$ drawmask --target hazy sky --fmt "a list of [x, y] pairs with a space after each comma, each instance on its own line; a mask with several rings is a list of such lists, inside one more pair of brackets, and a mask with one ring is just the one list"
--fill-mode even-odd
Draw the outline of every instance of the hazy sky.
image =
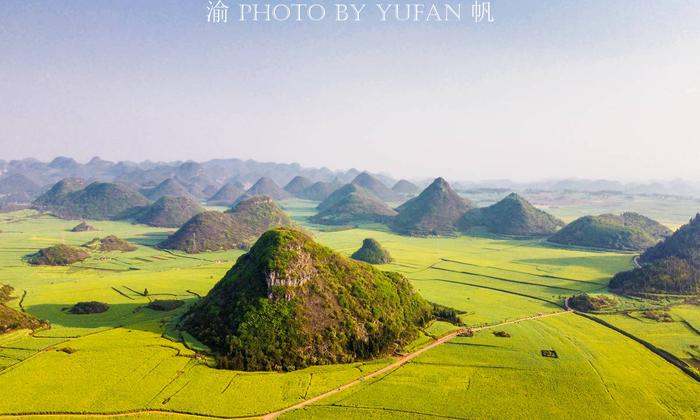
[[[527, 180], [556, 177], [635, 179], [700, 178], [700, 2], [695, 0], [492, 0], [493, 24], [471, 22], [469, 14], [472, 1], [462, 1], [464, 21], [419, 23], [379, 22], [374, 2], [368, 2], [368, 15], [360, 22], [238, 22], [232, 11], [227, 24], [207, 24], [207, 0], [60, 1], [2, 0], [0, 4], [0, 159], [68, 155], [84, 161], [95, 155], [112, 160], [200, 160], [228, 157], [287, 162], [338, 169], [355, 167], [410, 177], [442, 175], [457, 180], [500, 178]], [[222, 0], [234, 11], [238, 2]], [[319, 2], [331, 8], [335, 2]]]

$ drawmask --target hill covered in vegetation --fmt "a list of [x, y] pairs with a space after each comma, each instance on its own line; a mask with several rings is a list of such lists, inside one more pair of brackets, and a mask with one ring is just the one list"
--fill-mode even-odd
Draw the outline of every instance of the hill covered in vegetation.
[[81, 190], [87, 186], [87, 182], [81, 178], [67, 178], [61, 180], [55, 184], [46, 192], [40, 196], [34, 201], [34, 205], [40, 207], [58, 206], [63, 204], [64, 200], [67, 198], [69, 193]]
[[206, 211], [195, 216], [186, 223], [176, 232], [160, 244], [159, 248], [180, 250], [190, 253], [242, 248], [247, 248], [264, 232], [274, 227], [288, 226], [293, 223], [284, 212], [268, 197], [255, 197], [239, 202], [234, 208], [226, 212]]
[[245, 193], [246, 198], [261, 196], [272, 198], [274, 200], [282, 200], [290, 197], [291, 195], [284, 190], [270, 178], [266, 177], [262, 177], [250, 188]]
[[290, 194], [295, 195], [295, 196], [309, 187], [313, 184], [313, 181], [305, 177], [301, 176], [295, 176], [289, 183], [285, 185], [284, 190]]
[[62, 244], [56, 245], [41, 249], [36, 253], [29, 256], [28, 262], [33, 265], [63, 266], [68, 265], [85, 260], [89, 257], [89, 253], [83, 249]]
[[610, 289], [620, 293], [660, 293], [683, 294], [700, 294], [700, 213], [695, 218], [681, 228], [672, 235], [656, 245], [646, 250], [638, 259], [642, 266], [632, 270], [616, 274], [610, 282]]
[[52, 195], [50, 200], [40, 197], [36, 208], [50, 211], [60, 218], [71, 219], [90, 219], [103, 220], [115, 218], [124, 212], [135, 207], [141, 207], [149, 205], [150, 201], [138, 192], [123, 185], [110, 183], [94, 182], [82, 189], [70, 192], [70, 187], [66, 184], [60, 187], [53, 186], [59, 189], [58, 193]]
[[381, 181], [367, 172], [362, 172], [353, 179], [352, 183], [369, 191], [380, 199], [388, 202], [400, 200], [402, 198], [390, 189]]
[[214, 206], [230, 206], [234, 204], [245, 192], [242, 184], [235, 182], [229, 182], [222, 187], [213, 195], [207, 200], [207, 204]]
[[364, 222], [385, 222], [398, 213], [390, 208], [383, 202], [367, 190], [354, 184], [348, 184], [332, 194], [317, 207], [321, 210], [310, 219], [312, 222], [327, 225], [341, 225]]
[[460, 226], [463, 231], [476, 227], [484, 227], [490, 232], [498, 234], [509, 235], [534, 236], [546, 236], [554, 233], [565, 224], [560, 220], [549, 214], [537, 208], [516, 193], [512, 193], [500, 201], [488, 207], [475, 209], [467, 212], [460, 221]]
[[355, 184], [345, 184], [332, 192], [328, 197], [319, 203], [316, 208], [319, 212], [325, 210], [334, 206], [343, 199], [349, 195], [355, 193], [362, 191], [371, 194], [371, 193], [363, 188]]
[[414, 195], [420, 193], [420, 188], [416, 185], [405, 179], [401, 179], [392, 187], [392, 191], [398, 194], [405, 195]]
[[161, 227], [176, 228], [181, 226], [195, 215], [205, 210], [197, 202], [190, 198], [183, 196], [163, 196], [154, 203], [148, 206], [142, 208], [138, 208], [133, 211], [127, 212], [126, 216], [139, 223], [157, 227]]
[[615, 299], [605, 295], [590, 295], [586, 293], [582, 293], [570, 297], [568, 301], [570, 307], [576, 310], [584, 312], [594, 312], [612, 308], [619, 302]]
[[390, 253], [385, 249], [382, 246], [377, 240], [370, 238], [363, 239], [363, 246], [351, 255], [352, 259], [365, 262], [372, 264], [389, 264], [392, 260]]
[[390, 223], [390, 227], [398, 233], [418, 236], [439, 235], [453, 235], [459, 232], [458, 224], [463, 215], [474, 206], [471, 203], [461, 198], [443, 178], [438, 178], [416, 197], [408, 201], [397, 208], [398, 214]]
[[109, 309], [109, 305], [105, 303], [96, 301], [86, 301], [84, 302], [78, 302], [68, 310], [69, 313], [77, 315], [84, 315], [104, 313]]
[[0, 194], [17, 194], [26, 193], [30, 195], [38, 192], [42, 187], [25, 175], [17, 173], [18, 174], [11, 174], [4, 177], [0, 178]]
[[13, 294], [14, 288], [9, 285], [0, 284], [0, 335], [16, 330], [23, 329], [29, 329], [34, 330], [39, 328], [43, 328], [48, 326], [47, 322], [37, 319], [25, 313], [12, 309], [6, 305], [10, 300], [14, 299]]
[[173, 178], [167, 178], [155, 187], [141, 190], [141, 193], [146, 197], [152, 200], [158, 200], [163, 197], [169, 196], [174, 197], [182, 197], [193, 198], [189, 191], [179, 182]]
[[205, 298], [196, 303], [184, 318], [183, 328], [216, 351], [220, 367], [239, 370], [293, 370], [313, 365], [349, 362], [383, 356], [413, 339], [421, 326], [431, 317], [431, 307], [415, 293], [408, 281], [399, 274], [380, 271], [367, 264], [352, 261], [317, 243], [304, 233], [288, 228], [279, 228], [264, 233], [247, 254], [241, 256], [231, 270], [214, 287]]
[[81, 232], [94, 231], [97, 229], [91, 225], [90, 225], [83, 221], [71, 229], [71, 232]]
[[326, 182], [320, 181], [313, 184], [296, 195], [300, 198], [315, 201], [323, 201], [329, 196], [336, 190], [342, 186], [336, 182]]
[[113, 252], [111, 251], [129, 252], [133, 251], [137, 249], [137, 247], [125, 240], [118, 237], [114, 235], [110, 235], [103, 238], [96, 238], [89, 242], [83, 245], [83, 247], [103, 252]]
[[639, 251], [651, 247], [667, 236], [671, 234], [670, 230], [657, 222], [640, 214], [627, 212], [620, 215], [606, 214], [598, 216], [585, 216], [578, 219], [561, 229], [554, 235], [547, 240], [553, 243], [577, 246], [628, 251]]

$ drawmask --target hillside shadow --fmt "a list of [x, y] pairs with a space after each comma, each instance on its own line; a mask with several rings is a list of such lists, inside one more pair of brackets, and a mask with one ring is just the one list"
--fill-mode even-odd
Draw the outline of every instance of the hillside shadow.
[[561, 267], [576, 266], [598, 269], [612, 266], [619, 265], [629, 260], [628, 255], [605, 255], [601, 253], [601, 255], [582, 257], [557, 257], [543, 258], [521, 259], [515, 260], [512, 262], [517, 263], [533, 265], [545, 265]]
[[159, 232], [157, 233], [145, 233], [135, 236], [127, 238], [128, 241], [142, 246], [156, 247], [158, 243], [162, 242], [170, 236], [172, 232]]
[[[109, 304], [109, 309], [105, 312], [97, 314], [72, 314], [68, 312], [75, 303], [57, 304], [38, 304], [26, 308], [26, 312], [38, 318], [50, 322], [52, 331], [64, 328], [99, 329], [120, 327], [160, 334], [164, 331], [163, 321], [168, 321], [185, 313], [188, 309], [198, 298], [194, 297], [188, 298], [178, 298], [186, 303], [175, 310], [167, 311], [157, 311], [146, 307], [147, 302], [144, 298], [143, 302], [113, 304]], [[154, 296], [154, 298], [167, 299], [175, 299], [169, 296]]]
[[525, 246], [530, 245], [544, 243], [546, 239], [541, 236], [510, 235], [499, 234], [491, 232], [483, 228], [475, 227], [463, 232], [463, 236], [502, 241], [506, 241]]

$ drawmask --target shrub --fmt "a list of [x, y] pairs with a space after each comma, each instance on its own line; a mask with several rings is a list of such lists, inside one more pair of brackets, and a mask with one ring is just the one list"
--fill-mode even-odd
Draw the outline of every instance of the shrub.
[[151, 302], [146, 306], [150, 309], [158, 311], [170, 311], [178, 308], [184, 304], [184, 301], [180, 300], [156, 300]]
[[109, 309], [109, 305], [105, 303], [94, 301], [89, 301], [87, 302], [80, 302], [74, 305], [69, 311], [72, 314], [80, 315], [89, 314], [96, 314], [105, 312]]
[[659, 322], [673, 322], [673, 319], [669, 313], [665, 311], [655, 310], [650, 310], [642, 312], [642, 317], [649, 319]]
[[85, 260], [89, 257], [89, 253], [81, 249], [66, 245], [61, 244], [42, 249], [29, 257], [28, 262], [34, 265], [65, 266]]
[[593, 296], [585, 293], [569, 297], [569, 306], [574, 309], [583, 312], [593, 312], [613, 307], [617, 304], [617, 300], [611, 297], [604, 295]]

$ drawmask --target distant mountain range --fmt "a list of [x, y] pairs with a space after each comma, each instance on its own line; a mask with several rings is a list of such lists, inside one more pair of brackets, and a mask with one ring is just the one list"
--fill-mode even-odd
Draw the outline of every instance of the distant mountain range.
[[693, 197], [700, 196], [700, 183], [694, 183], [681, 179], [665, 181], [631, 182], [625, 183], [617, 181], [600, 179], [560, 179], [522, 183], [509, 180], [491, 180], [476, 182], [454, 182], [455, 189], [461, 192], [479, 190], [495, 190], [524, 192], [531, 191], [566, 191], [589, 192], [617, 192], [631, 194], [650, 194], [675, 195]]
[[[186, 187], [192, 188], [195, 183], [216, 185], [220, 188], [230, 181], [237, 181], [249, 187], [261, 178], [266, 177], [281, 185], [286, 185], [298, 175], [312, 182], [323, 181], [330, 182], [335, 180], [344, 184], [352, 181], [361, 171], [354, 169], [343, 171], [336, 171], [326, 168], [306, 168], [296, 163], [289, 164], [235, 159], [216, 159], [203, 162], [186, 161], [164, 162], [134, 162], [128, 161], [112, 162], [95, 157], [85, 164], [68, 157], [58, 157], [49, 162], [43, 162], [32, 158], [8, 161], [0, 160], [0, 180], [13, 175], [23, 175], [15, 181], [35, 189], [39, 186], [50, 186], [64, 178], [81, 178], [90, 181], [118, 182], [141, 188], [154, 188], [167, 179], [171, 179]], [[392, 184], [396, 181], [385, 175], [377, 175], [383, 182]]]
[[[210, 199], [225, 186], [229, 185], [213, 203], [218, 204], [231, 204], [241, 197], [240, 190], [245, 191], [261, 179], [265, 179], [268, 186], [275, 185], [281, 190], [280, 195], [287, 193], [320, 201], [340, 186], [353, 182], [385, 201], [400, 202], [416, 194], [432, 182], [428, 179], [415, 179], [411, 182], [404, 180], [399, 181], [386, 174], [370, 174], [357, 169], [335, 171], [328, 168], [307, 168], [295, 163], [288, 164], [235, 159], [216, 159], [203, 162], [186, 161], [166, 162], [132, 162], [128, 161], [112, 162], [95, 157], [85, 164], [68, 157], [58, 157], [49, 162], [44, 162], [34, 159], [0, 161], [0, 210], [28, 203], [49, 189], [59, 181], [65, 179], [79, 179], [87, 185], [95, 181], [121, 184], [139, 191], [153, 201], [165, 195], [187, 195], [202, 201]], [[523, 183], [506, 180], [495, 180], [475, 182], [454, 182], [453, 187], [457, 192], [464, 193], [489, 191], [526, 193], [541, 191], [616, 192], [628, 194], [652, 194], [700, 197], [700, 185], [682, 180], [663, 181], [642, 183], [623, 183], [609, 180], [566, 179]], [[236, 186], [235, 191], [231, 191], [232, 184]], [[257, 195], [248, 192], [247, 197]]]

